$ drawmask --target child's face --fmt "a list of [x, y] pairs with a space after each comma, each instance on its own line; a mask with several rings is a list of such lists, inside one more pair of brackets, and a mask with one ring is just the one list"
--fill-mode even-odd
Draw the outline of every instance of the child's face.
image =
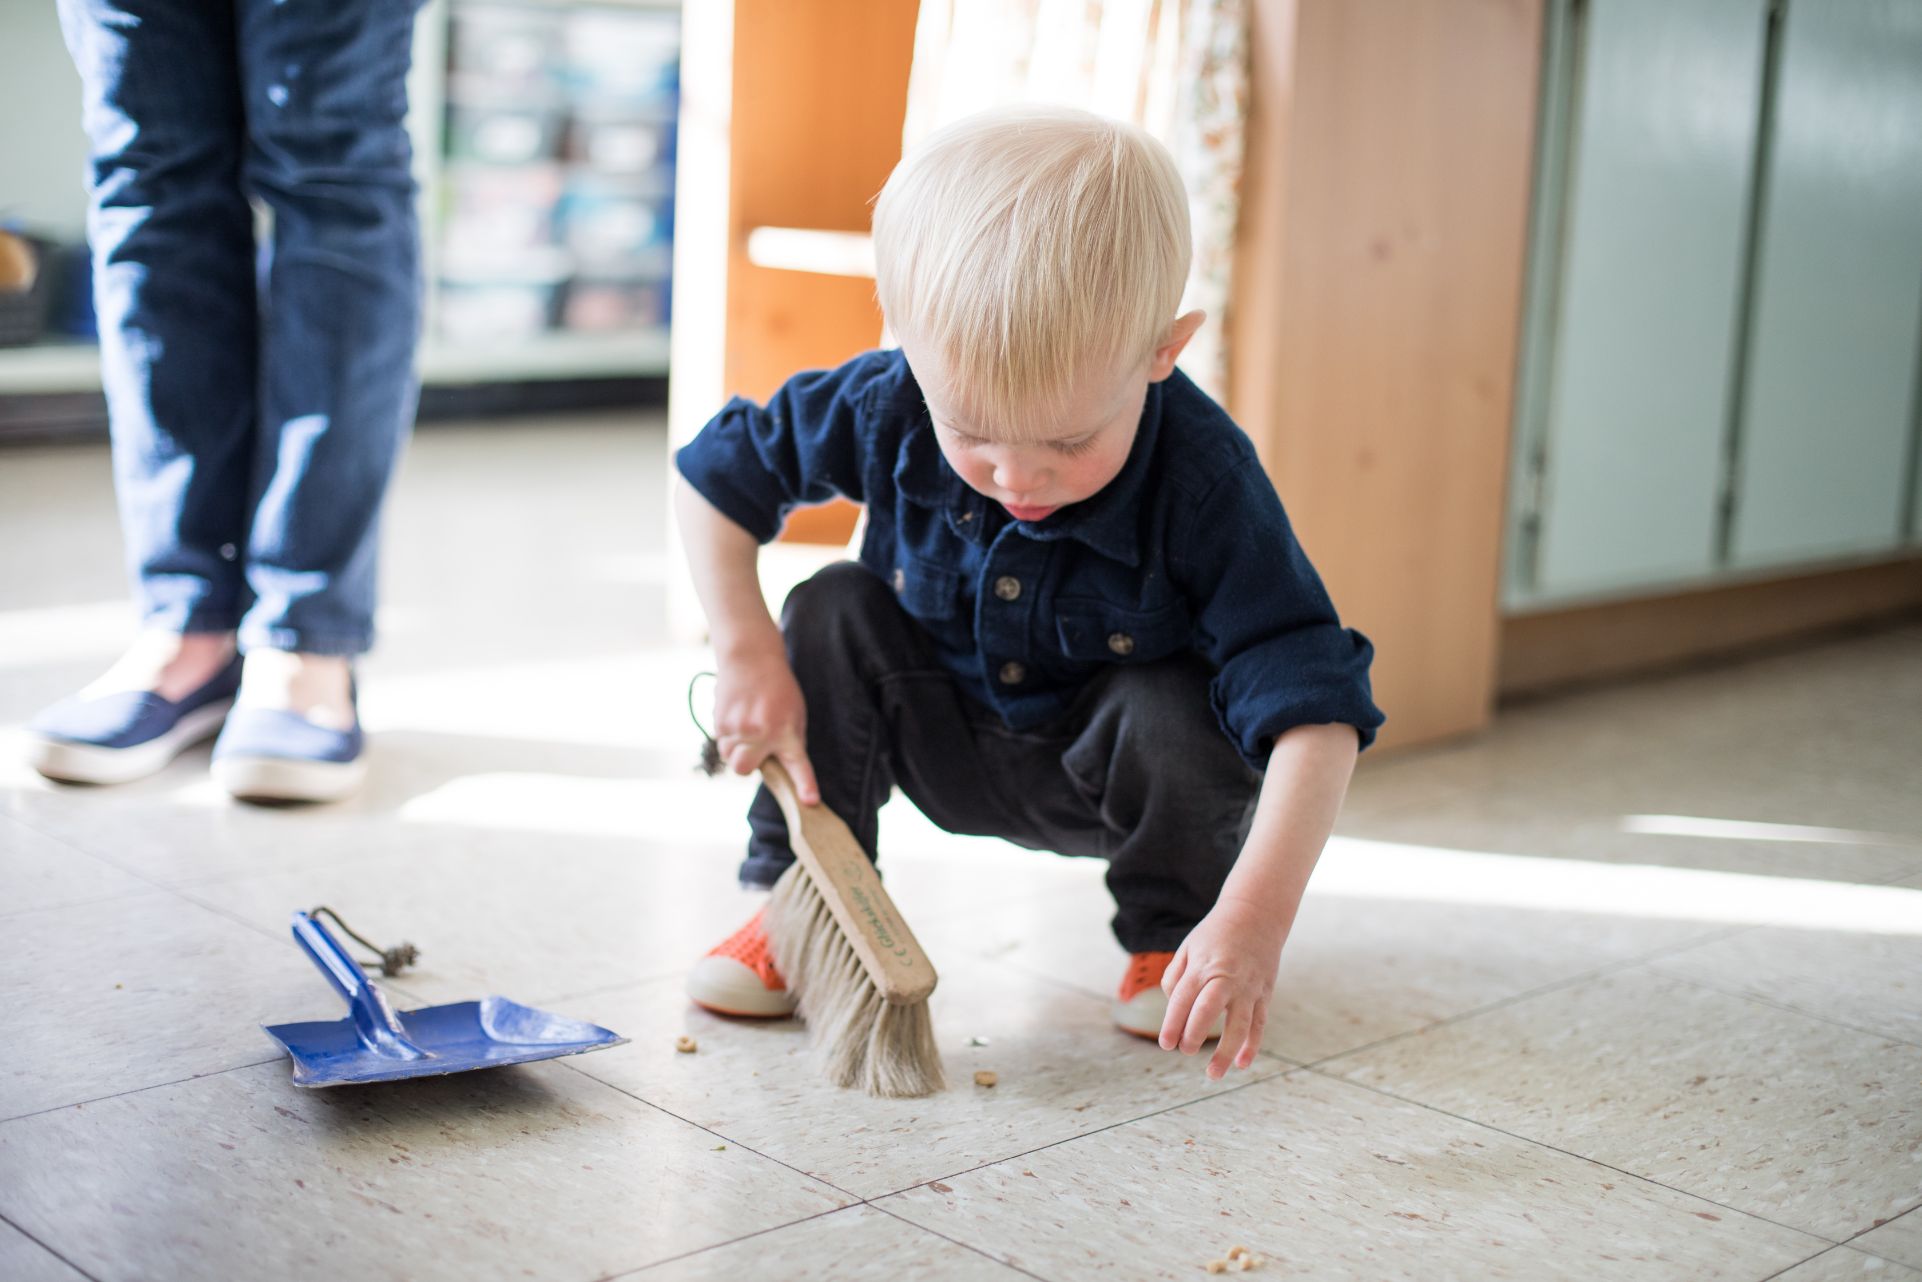
[[1015, 442], [1005, 425], [971, 421], [952, 394], [946, 367], [938, 354], [903, 336], [901, 348], [922, 389], [944, 458], [965, 483], [1021, 520], [1040, 521], [1056, 510], [1092, 497], [1117, 476], [1130, 455], [1149, 383], [1167, 379], [1181, 350], [1204, 318], [1195, 311], [1175, 321], [1169, 340], [1135, 369], [1085, 380], [1074, 392], [1054, 427]]
[[1121, 471], [1132, 447], [1148, 382], [1145, 369], [1132, 378], [1093, 380], [1072, 397], [1057, 425], [1044, 430], [1037, 439], [1013, 443], [997, 425], [974, 422], [952, 406], [938, 389], [945, 386], [932, 366], [925, 366], [938, 377], [921, 380], [924, 362], [909, 353], [909, 362], [920, 380], [944, 458], [965, 483], [1021, 520], [1040, 521], [1060, 508], [1094, 496]]

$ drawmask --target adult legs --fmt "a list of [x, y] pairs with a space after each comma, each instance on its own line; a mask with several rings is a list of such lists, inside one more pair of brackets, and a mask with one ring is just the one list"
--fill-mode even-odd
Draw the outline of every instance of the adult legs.
[[402, 0], [236, 0], [241, 88], [247, 111], [244, 184], [272, 213], [272, 237], [263, 258], [258, 429], [251, 459], [250, 526], [244, 568], [254, 599], [240, 626], [242, 648], [349, 657], [372, 645], [379, 509], [412, 420], [418, 392], [413, 366], [420, 316], [420, 268], [411, 149], [404, 123], [415, 6]]
[[[128, 563], [146, 639], [111, 675], [108, 684], [178, 695], [200, 684], [223, 662], [247, 593], [239, 560], [247, 538], [249, 479], [253, 465], [257, 329], [251, 212], [241, 188], [243, 118], [233, 13], [223, 6], [152, 0], [58, 0], [63, 32], [83, 85], [83, 119], [90, 146], [89, 215], [104, 389], [109, 403], [115, 481]], [[181, 634], [187, 634], [188, 662], [181, 662]]]

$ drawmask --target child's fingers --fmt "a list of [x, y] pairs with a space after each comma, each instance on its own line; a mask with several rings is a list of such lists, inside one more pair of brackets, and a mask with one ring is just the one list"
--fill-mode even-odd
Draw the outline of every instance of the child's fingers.
[[1187, 950], [1185, 942], [1177, 951], [1165, 969], [1159, 985], [1164, 994], [1170, 994], [1187, 968]]
[[1238, 1059], [1238, 1052], [1245, 1042], [1251, 1023], [1251, 1014], [1245, 1001], [1233, 1001], [1229, 1004], [1222, 1035], [1205, 1071], [1211, 1079], [1220, 1080]]
[[1190, 1008], [1196, 996], [1199, 984], [1193, 980], [1192, 975], [1184, 975], [1182, 979], [1174, 984], [1169, 994], [1163, 1025], [1158, 1040], [1162, 1050], [1176, 1050], [1185, 1030]]
[[1189, 1012], [1185, 1030], [1180, 1041], [1181, 1052], [1185, 1055], [1192, 1055], [1200, 1051], [1217, 1016], [1221, 1015], [1227, 1004], [1229, 985], [1225, 979], [1217, 977], [1203, 985]]
[[1254, 1006], [1249, 1028], [1240, 1050], [1235, 1059], [1236, 1066], [1245, 1069], [1250, 1067], [1260, 1047], [1264, 1034], [1267, 1010], [1265, 1001], [1257, 1001]]
[[776, 754], [793, 779], [798, 798], [803, 804], [812, 805], [819, 803], [819, 789], [811, 764], [804, 751], [789, 746]]
[[766, 749], [750, 743], [738, 743], [727, 751], [727, 760], [730, 768], [738, 775], [747, 775], [754, 772], [767, 755]]

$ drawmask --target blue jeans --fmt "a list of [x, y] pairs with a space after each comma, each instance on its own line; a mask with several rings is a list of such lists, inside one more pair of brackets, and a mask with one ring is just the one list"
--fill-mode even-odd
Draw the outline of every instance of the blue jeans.
[[[241, 645], [351, 656], [371, 646], [379, 509], [418, 401], [414, 357], [420, 321], [419, 246], [409, 140], [403, 126], [415, 4], [405, 0], [57, 0], [65, 38], [84, 86], [84, 124], [91, 146], [89, 226], [117, 496], [138, 603], [147, 626], [185, 632], [239, 631]], [[254, 201], [271, 216], [272, 236], [256, 247]]]

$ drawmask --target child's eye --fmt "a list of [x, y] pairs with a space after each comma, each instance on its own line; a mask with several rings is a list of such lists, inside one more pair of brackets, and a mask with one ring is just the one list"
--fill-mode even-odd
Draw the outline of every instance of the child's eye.
[[942, 430], [952, 439], [957, 446], [964, 448], [971, 448], [984, 443], [981, 439], [961, 432], [953, 428], [943, 426]]
[[1068, 442], [1055, 442], [1054, 447], [1057, 452], [1068, 455], [1077, 455], [1087, 453], [1095, 447], [1098, 439], [1094, 436], [1089, 436], [1078, 441]]

